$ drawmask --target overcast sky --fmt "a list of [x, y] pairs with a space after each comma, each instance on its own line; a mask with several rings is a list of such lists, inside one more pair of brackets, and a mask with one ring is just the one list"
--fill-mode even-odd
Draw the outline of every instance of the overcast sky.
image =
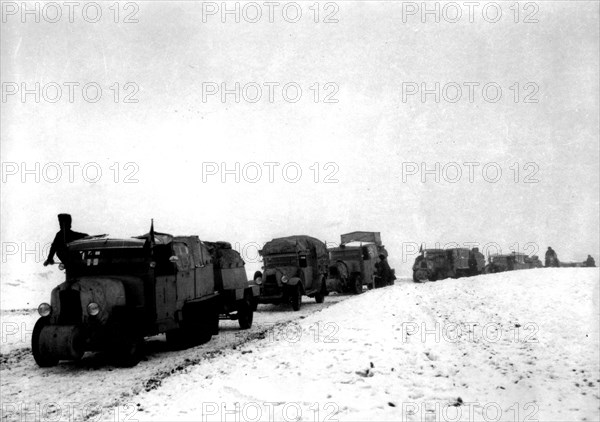
[[[532, 241], [543, 252], [551, 244], [562, 260], [583, 261], [589, 252], [599, 261], [599, 7], [597, 2], [536, 2], [537, 8], [524, 10], [522, 2], [517, 24], [513, 2], [500, 4], [503, 14], [496, 24], [492, 8], [482, 12], [484, 2], [474, 12], [470, 23], [467, 8], [457, 23], [450, 23], [455, 11], [447, 8], [439, 23], [427, 14], [423, 23], [418, 2], [321, 2], [317, 24], [313, 2], [298, 3], [303, 16], [294, 24], [285, 20], [281, 7], [276, 9], [270, 23], [267, 6], [257, 24], [246, 21], [254, 18], [256, 9], [240, 3], [240, 23], [231, 15], [207, 14], [222, 4], [201, 2], [134, 2], [127, 10], [122, 3], [117, 24], [112, 3], [101, 3], [102, 18], [97, 23], [87, 22], [78, 7], [69, 23], [67, 6], [57, 24], [55, 10], [40, 11], [40, 20], [3, 5], [1, 79], [2, 243], [49, 243], [58, 229], [56, 213], [67, 212], [73, 214], [74, 230], [130, 236], [146, 232], [153, 217], [156, 230], [175, 234], [198, 234], [203, 239], [262, 244], [277, 236], [308, 234], [329, 242], [339, 241], [339, 234], [356, 230], [380, 231], [392, 263], [400, 274], [409, 274], [417, 244], [478, 242], [481, 246], [494, 242], [507, 251], [512, 244], [531, 252]], [[203, 163], [224, 163], [232, 170], [238, 161], [248, 177], [257, 177], [248, 162], [261, 164], [263, 175], [255, 184], [229, 174], [224, 184], [219, 175], [207, 175], [203, 183]], [[202, 98], [208, 88], [246, 86], [238, 104], [231, 93], [222, 101], [220, 93]], [[102, 97], [95, 103], [83, 100], [82, 86], [94, 82], [102, 88]], [[432, 173], [423, 184], [420, 169], [421, 163], [433, 170], [438, 162], [442, 178], [436, 182]], [[3, 250], [3, 272], [25, 265]], [[23, 163], [33, 170], [40, 163], [39, 184], [32, 173], [22, 182]], [[423, 101], [420, 90], [440, 84], [438, 103], [432, 93]], [[40, 103], [29, 93], [22, 101], [22, 88], [33, 89], [40, 82]], [[88, 163], [88, 181], [95, 178], [94, 166], [103, 170], [96, 184], [85, 180], [81, 169]], [[285, 181], [282, 169], [288, 163], [288, 180], [295, 177], [295, 167], [303, 170], [298, 182]], [[70, 183], [67, 162], [79, 163]], [[281, 163], [273, 166], [273, 183], [263, 162]], [[287, 7], [285, 18], [294, 20], [296, 8]], [[55, 166], [58, 163], [64, 172], [54, 184]], [[74, 102], [69, 101], [68, 82], [74, 83]], [[466, 163], [475, 163], [472, 183]], [[255, 102], [256, 86], [262, 87], [262, 98]], [[56, 86], [62, 86], [62, 97], [55, 102]], [[85, 17], [93, 21], [94, 11], [88, 8]], [[269, 100], [269, 82], [274, 89], [273, 101]], [[503, 96], [493, 103], [498, 86]], [[295, 85], [303, 90], [297, 103]], [[89, 99], [95, 96], [93, 85], [87, 92]], [[463, 90], [456, 103], [456, 85]], [[456, 174], [456, 162], [462, 170], [460, 179]], [[42, 265], [28, 258], [26, 265]], [[124, 183], [125, 176], [138, 183]], [[287, 98], [281, 86], [288, 84]], [[469, 100], [469, 84], [475, 90]]]

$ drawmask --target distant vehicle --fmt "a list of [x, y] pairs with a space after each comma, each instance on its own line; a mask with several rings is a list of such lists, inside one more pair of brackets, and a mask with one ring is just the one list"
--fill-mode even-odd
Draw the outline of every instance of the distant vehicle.
[[559, 267], [585, 267], [587, 263], [583, 262], [560, 262], [559, 265]]
[[467, 248], [454, 248], [452, 249], [426, 249], [422, 251], [421, 255], [417, 257], [413, 266], [413, 281], [417, 282], [434, 281], [449, 278], [454, 278], [477, 275], [482, 273], [485, 265], [485, 256], [479, 252], [478, 248], [469, 249]]
[[[362, 293], [364, 284], [370, 289], [374, 287], [383, 287], [376, 276], [377, 272], [377, 266], [380, 254], [387, 256], [388, 254], [381, 242], [381, 237], [379, 232], [354, 232], [341, 235], [340, 247], [329, 248], [330, 265], [326, 282], [328, 291], [348, 292], [356, 294]], [[359, 243], [359, 245], [349, 246], [348, 243]]]
[[144, 337], [166, 332], [168, 341], [183, 342], [188, 345], [206, 343], [218, 330], [220, 314], [239, 319], [241, 328], [248, 328], [252, 322], [252, 308], [248, 304], [252, 292], [244, 272], [242, 280], [243, 262], [237, 257], [226, 259], [233, 262], [231, 270], [212, 263], [224, 248], [213, 247], [213, 251], [196, 236], [173, 236], [166, 234], [154, 233], [152, 229], [149, 234], [135, 238], [120, 239], [105, 237], [84, 238], [68, 244], [69, 265], [66, 270], [66, 281], [52, 290], [50, 304], [44, 302], [37, 308], [40, 315], [32, 334], [32, 353], [37, 364], [42, 367], [53, 366], [60, 360], [76, 360], [81, 358], [85, 351], [108, 351], [115, 357], [118, 364], [129, 367], [137, 364], [142, 356]]
[[543, 268], [544, 266], [542, 262], [537, 255], [534, 255], [530, 257], [529, 256], [525, 256], [525, 264], [529, 264], [529, 268]]
[[529, 257], [525, 254], [513, 252], [510, 254], [498, 254], [489, 256], [489, 261], [485, 268], [485, 273], [493, 273], [525, 269], [538, 268], [543, 267], [542, 263], [536, 255]]
[[257, 271], [254, 276], [254, 282], [260, 286], [260, 295], [258, 301], [262, 303], [291, 303], [293, 310], [298, 311], [301, 307], [303, 295], [314, 297], [317, 303], [323, 303], [327, 291], [325, 280], [329, 263], [328, 253], [325, 244], [317, 239], [306, 235], [299, 235], [274, 239], [266, 243], [259, 252], [263, 259], [263, 264], [264, 273]]

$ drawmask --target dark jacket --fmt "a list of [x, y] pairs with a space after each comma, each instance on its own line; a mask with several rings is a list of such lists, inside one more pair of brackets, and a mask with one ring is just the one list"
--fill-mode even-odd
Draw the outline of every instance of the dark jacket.
[[65, 264], [68, 258], [67, 249], [67, 244], [74, 241], [88, 236], [88, 234], [76, 232], [70, 229], [62, 230], [57, 233], [52, 243], [49, 254], [48, 259], [51, 260], [53, 259], [55, 253], [62, 263]]

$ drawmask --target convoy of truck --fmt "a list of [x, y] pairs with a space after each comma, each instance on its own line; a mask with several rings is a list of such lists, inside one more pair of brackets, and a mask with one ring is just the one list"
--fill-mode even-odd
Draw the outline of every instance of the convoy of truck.
[[[153, 226], [146, 235], [129, 238], [112, 238], [106, 235], [86, 237], [66, 244], [67, 257], [60, 266], [67, 271], [65, 281], [52, 290], [50, 303], [42, 303], [38, 308], [39, 317], [32, 334], [32, 355], [40, 367], [54, 366], [61, 360], [78, 360], [88, 351], [105, 351], [113, 357], [116, 365], [135, 366], [143, 355], [144, 337], [165, 333], [168, 343], [188, 346], [206, 343], [219, 331], [219, 319], [237, 320], [241, 329], [251, 329], [254, 314], [259, 303], [289, 304], [295, 312], [301, 308], [303, 295], [313, 298], [322, 304], [329, 292], [360, 294], [365, 286], [370, 289], [393, 284], [395, 276], [387, 261], [388, 252], [383, 245], [380, 232], [354, 232], [341, 235], [340, 246], [328, 248], [325, 243], [313, 237], [300, 235], [276, 238], [266, 243], [259, 252], [263, 260], [262, 271], [257, 271], [251, 281], [247, 279], [245, 263], [240, 254], [224, 241], [211, 242], [203, 241], [196, 235], [178, 236], [154, 232]], [[455, 248], [451, 249], [422, 249], [413, 266], [413, 281], [420, 282], [539, 267], [543, 266], [538, 257], [516, 253], [490, 256], [488, 265], [478, 249]]]

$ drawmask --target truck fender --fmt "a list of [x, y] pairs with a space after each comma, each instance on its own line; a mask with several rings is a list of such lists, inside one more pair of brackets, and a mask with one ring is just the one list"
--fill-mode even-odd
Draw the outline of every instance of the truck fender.
[[245, 289], [243, 288], [237, 288], [239, 289], [235, 289], [235, 301], [244, 299]]
[[298, 284], [299, 283], [301, 283], [301, 279], [298, 277], [294, 277], [290, 278], [287, 284], [291, 286], [294, 286]]
[[245, 289], [245, 295], [249, 296], [250, 298], [257, 297], [260, 295], [260, 286], [256, 285], [252, 285]]

